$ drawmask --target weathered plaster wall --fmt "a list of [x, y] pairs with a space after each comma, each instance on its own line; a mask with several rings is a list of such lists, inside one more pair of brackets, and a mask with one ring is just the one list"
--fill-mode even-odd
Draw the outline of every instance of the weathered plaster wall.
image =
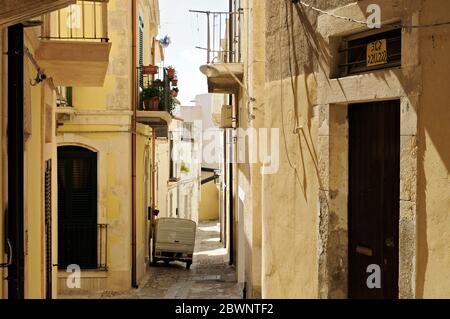
[[[239, 243], [244, 251], [240, 256], [245, 259], [241, 264], [244, 269], [247, 295], [248, 298], [261, 298], [261, 256], [262, 234], [261, 213], [262, 209], [261, 186], [261, 164], [258, 160], [255, 162], [250, 159], [250, 151], [258, 144], [257, 140], [251, 141], [248, 136], [238, 136], [240, 145], [238, 150], [245, 162], [238, 165], [238, 181], [239, 187], [237, 191], [242, 202], [238, 207], [239, 225], [240, 230]], [[265, 32], [265, 1], [248, 0], [243, 2], [244, 14], [241, 29], [243, 33], [241, 46], [244, 65], [244, 82], [247, 86], [246, 91], [241, 88], [239, 96], [239, 128], [252, 130], [264, 127], [264, 112]], [[253, 134], [249, 131], [245, 133]], [[253, 96], [256, 100], [252, 101]]]
[[[30, 85], [30, 79], [34, 77], [36, 69], [28, 58], [24, 60], [24, 107], [25, 111], [24, 122], [25, 143], [24, 158], [24, 205], [25, 267], [25, 298], [45, 298], [45, 251], [44, 247], [45, 229], [44, 188], [44, 180], [45, 162], [50, 159], [52, 163], [52, 214], [53, 230], [57, 228], [57, 199], [55, 195], [57, 191], [56, 178], [56, 145], [54, 137], [54, 113], [56, 105], [55, 95], [47, 81], [35, 86]], [[34, 45], [37, 41], [33, 32], [27, 31], [25, 35], [25, 44], [33, 54], [35, 50]], [[52, 240], [52, 265], [57, 262], [57, 231], [54, 230]], [[53, 280], [53, 296], [56, 296], [56, 272], [54, 272]]]
[[[132, 61], [131, 42], [131, 1], [113, 0], [108, 3], [108, 33], [112, 46], [108, 70], [104, 85], [99, 88], [77, 87], [73, 89], [73, 105], [76, 113], [59, 128], [58, 145], [80, 145], [94, 150], [98, 155], [98, 215], [99, 223], [108, 224], [108, 272], [82, 272], [82, 290], [96, 291], [101, 290], [125, 290], [131, 287], [131, 136], [131, 100], [132, 78], [131, 65]], [[150, 204], [151, 185], [150, 178], [151, 144], [149, 140], [151, 133], [149, 127], [138, 124], [136, 164], [137, 171], [136, 182], [137, 276], [138, 281], [143, 278], [148, 260], [148, 233], [147, 208]], [[144, 46], [145, 63], [150, 63], [150, 39], [157, 34], [157, 20], [159, 13], [151, 14], [157, 7], [158, 1], [143, 1], [137, 1], [137, 16], [141, 14], [144, 18], [145, 37]], [[80, 291], [68, 291], [65, 287], [66, 273], [60, 273], [59, 289], [65, 293], [80, 293]]]
[[138, 283], [142, 280], [145, 274], [148, 266], [149, 256], [149, 232], [150, 223], [148, 219], [148, 207], [150, 207], [151, 187], [151, 158], [152, 150], [151, 135], [152, 135], [150, 127], [142, 124], [138, 124], [136, 167], [136, 230], [137, 270], [137, 279]]
[[[450, 49], [450, 25], [437, 28], [422, 29], [420, 33], [420, 52], [423, 80], [420, 108], [418, 112], [418, 154], [417, 221], [417, 230], [418, 234], [416, 296], [420, 298], [448, 298], [450, 294], [450, 192], [450, 146], [449, 142], [450, 132], [450, 110], [449, 106], [450, 94], [448, 82], [450, 75], [450, 62], [448, 53]], [[420, 16], [420, 24], [426, 24], [450, 20], [450, 2], [443, 0], [423, 1]]]
[[168, 193], [169, 169], [169, 164], [170, 160], [169, 153], [169, 144], [167, 140], [157, 140], [156, 145], [156, 156], [157, 178], [157, 202], [156, 207], [160, 212], [159, 217], [171, 217], [168, 214]]
[[217, 220], [219, 219], [219, 191], [216, 186], [214, 182], [210, 182], [201, 186], [201, 199], [199, 209], [199, 220], [200, 222], [204, 221]]
[[[97, 152], [98, 174], [98, 224], [108, 224], [108, 272], [82, 272], [81, 290], [68, 290], [64, 282], [67, 275], [64, 271], [59, 271], [59, 292], [67, 294], [77, 294], [83, 291], [114, 290], [127, 290], [131, 285], [131, 191], [131, 140], [128, 132], [118, 130], [114, 133], [110, 131], [102, 133], [100, 128], [79, 125], [76, 132], [64, 133], [60, 131], [58, 137], [58, 146], [69, 145], [75, 145], [87, 148]], [[69, 125], [63, 127], [66, 131], [71, 129]], [[83, 128], [89, 131], [83, 133]], [[99, 114], [97, 121], [102, 118]]]
[[[316, 259], [317, 243], [317, 222], [316, 213], [318, 187], [316, 166], [317, 158], [312, 140], [316, 140], [317, 129], [314, 125], [309, 126], [306, 120], [312, 116], [310, 106], [307, 100], [301, 100], [296, 96], [306, 96], [310, 94], [305, 84], [313, 80], [300, 77], [294, 79], [296, 95], [293, 94], [290, 79], [280, 81], [266, 82], [266, 126], [272, 128], [278, 128], [280, 132], [279, 150], [280, 154], [280, 167], [277, 174], [263, 176], [263, 202], [262, 295], [268, 298], [314, 298], [317, 293], [317, 263]], [[301, 123], [304, 129], [295, 134], [294, 104], [304, 117]]]
[[[323, 15], [319, 16], [299, 6], [285, 6], [284, 2], [266, 1], [266, 126], [283, 128], [280, 146], [281, 154], [280, 173], [263, 178], [264, 199], [263, 216], [263, 296], [289, 297], [304, 296], [327, 298], [345, 298], [347, 294], [347, 179], [347, 104], [384, 99], [399, 99], [401, 103], [401, 147], [400, 248], [400, 298], [444, 295], [448, 285], [438, 283], [438, 271], [447, 261], [448, 248], [441, 237], [447, 233], [438, 226], [446, 224], [446, 212], [449, 207], [448, 198], [441, 195], [448, 178], [446, 160], [449, 151], [442, 139], [448, 135], [444, 124], [425, 129], [439, 112], [441, 121], [446, 121], [445, 102], [448, 98], [444, 82], [436, 88], [435, 79], [448, 77], [444, 53], [447, 48], [445, 41], [448, 31], [445, 27], [425, 33], [417, 30], [403, 30], [402, 68], [335, 79], [337, 46], [342, 36], [364, 31], [364, 27]], [[383, 21], [403, 20], [404, 25], [448, 20], [444, 9], [448, 4], [443, 2], [431, 3], [424, 1], [384, 1], [376, 1], [383, 9]], [[335, 14], [364, 20], [366, 7], [375, 1], [316, 1], [315, 5], [323, 9], [335, 9]], [[302, 252], [302, 264], [293, 260], [278, 261], [286, 246], [295, 247], [295, 252]], [[305, 236], [303, 240], [287, 245], [286, 233], [293, 230], [297, 236]], [[430, 179], [434, 182], [436, 192], [431, 192]], [[435, 112], [424, 112], [425, 107], [434, 108]], [[299, 222], [293, 222], [294, 217], [305, 216]], [[429, 249], [430, 242], [437, 253], [432, 254]], [[416, 239], [420, 243], [416, 257]], [[417, 263], [417, 292], [416, 287], [416, 259]], [[295, 278], [290, 285], [287, 278]], [[419, 183], [417, 187], [417, 172], [419, 172]], [[437, 134], [428, 134], [432, 129]], [[436, 58], [424, 59], [430, 55]], [[442, 174], [435, 174], [439, 168]], [[425, 92], [428, 87], [428, 98]]]
[[131, 41], [132, 37], [131, 32], [131, 1], [113, 0], [108, 2], [108, 35], [112, 44], [110, 55], [110, 60], [107, 73], [103, 87], [93, 87], [75, 88], [73, 92], [73, 106], [79, 109], [120, 110], [130, 110], [131, 92]]

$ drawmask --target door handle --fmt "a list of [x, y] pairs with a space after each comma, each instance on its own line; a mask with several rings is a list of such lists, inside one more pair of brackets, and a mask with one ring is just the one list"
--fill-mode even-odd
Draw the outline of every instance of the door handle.
[[7, 252], [8, 258], [8, 262], [4, 264], [0, 264], [1, 269], [2, 268], [6, 268], [12, 265], [12, 258], [13, 252], [11, 243], [9, 239], [6, 239], [6, 242], [8, 246], [8, 254]]
[[374, 256], [373, 255], [373, 250], [370, 248], [358, 245], [356, 248], [356, 252], [359, 254], [364, 255], [370, 257]]
[[393, 237], [390, 237], [386, 239], [385, 242], [386, 247], [390, 248], [394, 248], [395, 246], [395, 242]]

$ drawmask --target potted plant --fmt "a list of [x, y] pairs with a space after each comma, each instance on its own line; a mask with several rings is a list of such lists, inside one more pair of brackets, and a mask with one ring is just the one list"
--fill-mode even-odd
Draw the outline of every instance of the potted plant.
[[175, 77], [176, 73], [175, 68], [171, 66], [170, 66], [166, 68], [167, 72], [167, 76], [171, 79], [173, 79]]
[[174, 97], [170, 95], [169, 96], [169, 104], [167, 110], [172, 116], [177, 104], [179, 104], [179, 101]]
[[147, 66], [142, 66], [142, 73], [145, 74], [154, 75], [158, 73], [159, 69], [159, 67], [154, 65], [149, 65]]
[[181, 168], [180, 168], [182, 173], [188, 174], [190, 173], [190, 169], [183, 160], [181, 163]]
[[178, 86], [178, 79], [176, 75], [175, 75], [171, 81], [172, 86]]
[[164, 84], [162, 80], [158, 79], [157, 79], [153, 81], [152, 84], [153, 87], [160, 87], [164, 86]]
[[179, 89], [176, 87], [174, 87], [171, 91], [172, 98], [173, 97], [177, 97], [179, 92]]
[[142, 95], [142, 99], [144, 103], [144, 109], [147, 110], [153, 111], [157, 111], [159, 110], [160, 98], [160, 89], [157, 87], [148, 87], [143, 90]]

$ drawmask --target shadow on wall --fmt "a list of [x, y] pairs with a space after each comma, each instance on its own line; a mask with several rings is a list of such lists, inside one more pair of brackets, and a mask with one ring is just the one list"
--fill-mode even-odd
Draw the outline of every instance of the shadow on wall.
[[[403, 30], [403, 38], [409, 41], [412, 32], [420, 33], [420, 49], [415, 53], [427, 58], [420, 62], [422, 73], [422, 79], [417, 79], [416, 67], [404, 67], [398, 80], [403, 83], [403, 92], [420, 94], [420, 109], [413, 105], [418, 116], [417, 193], [417, 240], [418, 244], [416, 258], [417, 268], [416, 297], [423, 297], [425, 293], [425, 284], [429, 254], [429, 219], [449, 207], [444, 206], [450, 201], [448, 197], [442, 198], [442, 192], [449, 193], [450, 183], [450, 145], [448, 141], [450, 134], [448, 126], [450, 119], [450, 109], [448, 105], [450, 98], [447, 82], [436, 79], [450, 79], [450, 68], [442, 66], [448, 66], [449, 60], [447, 52], [450, 51], [450, 25], [436, 28]], [[306, 176], [305, 159], [305, 150], [310, 154], [315, 166], [317, 178], [322, 189], [322, 182], [319, 175], [318, 156], [312, 134], [313, 106], [318, 103], [311, 94], [314, 90], [312, 78], [317, 82], [314, 72], [323, 72], [330, 83], [328, 69], [333, 63], [336, 52], [317, 31], [317, 14], [298, 4], [294, 4], [290, 1], [286, 1], [280, 7], [279, 19], [285, 17], [286, 21], [277, 21], [275, 14], [268, 17], [268, 41], [286, 41], [289, 45], [289, 51], [280, 53], [280, 61], [290, 61], [278, 70], [267, 72], [268, 81], [282, 79], [286, 74], [291, 77], [292, 92], [294, 96], [294, 112], [297, 119], [297, 128], [304, 120], [307, 125], [299, 131], [297, 144], [302, 163], [303, 177]], [[426, 24], [449, 20], [450, 5], [448, 1], [438, 0], [439, 3], [422, 3], [420, 24]], [[300, 73], [304, 76], [304, 85], [308, 105], [307, 118], [301, 119], [300, 102], [299, 81]], [[390, 86], [385, 72], [372, 72], [372, 76]], [[370, 1], [362, 1], [357, 4], [364, 14]], [[305, 177], [300, 182], [306, 200], [307, 182]], [[267, 55], [269, 64], [275, 61], [274, 53], [269, 51]], [[442, 183], [441, 194], [436, 190], [435, 183]], [[322, 7], [319, 0], [318, 8], [330, 7], [328, 2]], [[422, 85], [418, 85], [417, 81], [423, 81]], [[414, 92], [418, 87], [421, 92]], [[275, 35], [282, 32], [286, 35]], [[345, 94], [343, 86], [341, 93]], [[278, 31], [276, 25], [281, 26]], [[435, 201], [439, 203], [433, 207]], [[413, 50], [410, 54], [415, 54]]]

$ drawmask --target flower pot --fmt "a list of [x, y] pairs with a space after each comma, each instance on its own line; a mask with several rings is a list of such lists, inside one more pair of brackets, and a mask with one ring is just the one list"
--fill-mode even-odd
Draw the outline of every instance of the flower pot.
[[157, 66], [151, 65], [147, 65], [149, 66], [143, 66], [142, 69], [143, 74], [147, 74], [154, 75], [158, 73], [159, 67]]
[[173, 90], [172, 89], [171, 94], [173, 97], [177, 97], [178, 95], [178, 91]]
[[178, 80], [173, 80], [171, 81], [172, 85], [173, 86], [177, 86], [178, 82]]
[[157, 97], [152, 97], [154, 98], [144, 100], [144, 109], [147, 111], [158, 111], [159, 109], [160, 99]]
[[175, 76], [175, 69], [169, 68], [167, 70], [167, 74], [169, 78], [174, 78]]

